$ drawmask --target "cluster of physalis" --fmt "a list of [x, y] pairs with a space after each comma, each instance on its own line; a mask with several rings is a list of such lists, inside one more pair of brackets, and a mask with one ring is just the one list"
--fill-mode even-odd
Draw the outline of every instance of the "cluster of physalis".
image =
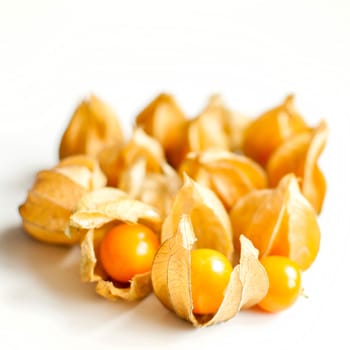
[[133, 133], [126, 139], [117, 116], [103, 101], [93, 95], [77, 107], [62, 136], [59, 147], [59, 162], [52, 168], [38, 172], [25, 201], [19, 208], [24, 230], [36, 239], [55, 244], [81, 244], [80, 274], [83, 281], [96, 283], [96, 293], [108, 299], [139, 300], [153, 292], [164, 306], [198, 328], [231, 319], [242, 309], [257, 306], [269, 312], [276, 312], [291, 306], [302, 292], [301, 274], [314, 262], [319, 250], [320, 234], [318, 219], [326, 193], [326, 181], [317, 163], [326, 143], [328, 130], [325, 120], [313, 127], [309, 126], [295, 108], [293, 96], [289, 96], [279, 105], [252, 119], [228, 109], [217, 95], [212, 97], [205, 108], [194, 118], [187, 117], [171, 95], [161, 94], [135, 117]]

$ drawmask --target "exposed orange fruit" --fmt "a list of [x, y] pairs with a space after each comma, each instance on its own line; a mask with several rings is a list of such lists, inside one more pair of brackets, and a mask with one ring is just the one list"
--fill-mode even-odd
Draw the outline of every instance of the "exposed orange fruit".
[[294, 95], [290, 95], [285, 98], [282, 104], [266, 112], [250, 123], [246, 129], [243, 142], [243, 150], [245, 154], [264, 166], [265, 166], [270, 156], [275, 149], [287, 139], [291, 136], [308, 129], [301, 115], [296, 110], [294, 106]]
[[187, 120], [185, 115], [173, 97], [170, 95], [162, 93], [153, 100], [136, 118], [136, 126], [141, 128], [148, 134], [156, 139], [162, 145], [167, 158], [170, 164], [175, 167], [177, 166], [183, 157], [180, 150], [183, 148], [186, 136]]
[[281, 179], [277, 187], [273, 189], [256, 190], [238, 199], [230, 214], [233, 231], [236, 235], [234, 238], [235, 246], [239, 250], [239, 235], [243, 234], [251, 240], [260, 253], [260, 257], [264, 257], [270, 255], [279, 255], [288, 257], [299, 265], [302, 270], [306, 270], [313, 262], [318, 254], [320, 242], [320, 231], [317, 220], [316, 212], [305, 197], [301, 193], [297, 178], [292, 174], [288, 174]]
[[276, 186], [282, 177], [289, 173], [293, 173], [300, 178], [300, 184], [302, 192], [314, 207], [317, 213], [320, 213], [326, 192], [326, 181], [324, 176], [317, 164], [318, 159], [324, 148], [327, 140], [328, 132], [327, 122], [323, 121], [314, 130], [310, 130], [296, 135], [285, 141], [271, 156], [267, 165], [267, 171], [269, 183], [272, 187]]
[[263, 299], [257, 304], [260, 308], [268, 312], [279, 312], [289, 308], [296, 303], [302, 292], [302, 273], [298, 265], [293, 261], [286, 257], [280, 256], [268, 256], [261, 259], [260, 261], [267, 273], [269, 281], [269, 288], [267, 293]]
[[145, 273], [150, 271], [155, 253], [159, 247], [159, 238], [148, 226], [136, 223], [136, 224], [125, 223], [116, 225], [106, 233], [101, 242], [99, 248], [99, 256], [102, 265], [107, 274], [116, 281], [121, 282], [128, 283], [135, 275]]
[[200, 249], [193, 249], [191, 252], [191, 292], [193, 307], [193, 313], [201, 315], [215, 314], [222, 303], [227, 286], [233, 269], [231, 264], [225, 255], [213, 249], [205, 248]]
[[230, 210], [238, 198], [255, 189], [261, 189], [267, 187], [267, 180], [266, 173], [260, 165], [247, 157], [230, 152], [220, 151], [206, 151], [201, 153], [190, 153], [181, 164], [179, 168], [179, 173], [185, 173], [199, 183], [208, 187], [220, 198], [227, 210]]

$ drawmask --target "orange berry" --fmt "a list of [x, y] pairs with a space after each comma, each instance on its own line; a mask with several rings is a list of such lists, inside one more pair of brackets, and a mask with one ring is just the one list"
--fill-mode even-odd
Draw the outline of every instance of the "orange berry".
[[196, 249], [191, 252], [191, 287], [193, 307], [193, 312], [197, 314], [215, 314], [222, 302], [225, 290], [229, 281], [232, 270], [232, 266], [226, 256], [219, 252], [212, 249], [206, 249]]
[[266, 295], [258, 304], [259, 307], [264, 310], [270, 312], [278, 312], [288, 308], [294, 304], [300, 295], [302, 290], [301, 279], [301, 271], [298, 265], [289, 258], [281, 256], [267, 256], [259, 260], [264, 267], [267, 273], [269, 281], [269, 288]]
[[132, 279], [134, 275], [144, 273], [150, 271], [154, 256], [159, 246], [159, 241], [157, 235], [146, 226], [139, 224], [119, 224], [106, 233], [102, 241], [99, 249], [101, 262], [104, 269], [111, 278], [120, 282], [128, 282]]

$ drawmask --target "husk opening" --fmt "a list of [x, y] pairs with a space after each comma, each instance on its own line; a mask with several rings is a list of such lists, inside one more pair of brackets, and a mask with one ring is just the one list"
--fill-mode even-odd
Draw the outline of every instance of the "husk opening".
[[240, 239], [241, 243], [241, 254], [239, 264], [235, 266], [231, 274], [229, 283], [226, 289], [222, 303], [217, 312], [213, 315], [197, 316], [192, 311], [193, 307], [192, 303], [191, 290], [190, 253], [194, 246], [196, 239], [195, 231], [189, 215], [182, 215], [178, 225], [176, 233], [170, 237], [162, 244], [155, 257], [152, 269], [152, 279], [153, 289], [156, 295], [163, 305], [174, 312], [180, 317], [190, 322], [196, 327], [205, 327], [217, 323], [226, 321], [235, 316], [242, 308], [246, 308], [255, 304], [265, 296], [268, 288], [268, 279], [265, 271], [258, 259], [258, 252], [247, 238], [242, 235]]
[[135, 275], [128, 285], [123, 285], [111, 280], [103, 269], [98, 258], [98, 253], [99, 245], [104, 235], [114, 226], [121, 223], [141, 223], [149, 227], [159, 235], [161, 218], [155, 209], [146, 204], [131, 198], [123, 191], [113, 188], [106, 187], [99, 190], [89, 193], [81, 199], [77, 206], [77, 210], [70, 218], [70, 230], [78, 229], [84, 231], [85, 235], [81, 245], [81, 258], [80, 271], [82, 282], [96, 282], [96, 292], [103, 297], [111, 300], [115, 300], [119, 298], [130, 301], [143, 298], [152, 291], [150, 272], [142, 274]]

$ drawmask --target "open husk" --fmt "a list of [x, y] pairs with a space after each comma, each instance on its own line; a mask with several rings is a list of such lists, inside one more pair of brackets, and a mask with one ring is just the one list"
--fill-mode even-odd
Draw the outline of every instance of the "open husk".
[[84, 234], [84, 238], [81, 243], [81, 255], [80, 274], [83, 282], [96, 282], [96, 292], [100, 295], [111, 300], [115, 300], [119, 298], [130, 301], [143, 298], [152, 291], [150, 272], [136, 275], [133, 277], [129, 284], [120, 284], [111, 280], [104, 270], [99, 260], [99, 246], [101, 241], [104, 236], [112, 227], [121, 223], [142, 223], [157, 233], [159, 233], [161, 222], [158, 212], [150, 206], [134, 199], [124, 192], [114, 188], [106, 187], [101, 189], [91, 192], [81, 198], [78, 204], [77, 209], [70, 217], [70, 232], [80, 231]]
[[266, 295], [268, 288], [268, 278], [266, 272], [258, 260], [258, 252], [249, 240], [242, 235], [240, 238], [241, 244], [240, 250], [241, 252], [239, 263], [234, 268], [231, 274], [227, 287], [225, 291], [223, 300], [218, 310], [215, 314], [205, 315], [198, 316], [193, 313], [193, 305], [191, 293], [191, 251], [194, 247], [196, 240], [196, 228], [193, 224], [189, 215], [184, 214], [174, 229], [176, 231], [160, 247], [154, 259], [152, 270], [152, 279], [153, 289], [155, 294], [165, 307], [174, 312], [180, 317], [190, 322], [196, 327], [204, 327], [228, 320], [233, 317], [243, 308], [247, 308], [259, 302]]
[[175, 232], [183, 215], [188, 215], [193, 225], [196, 229], [196, 248], [210, 248], [215, 249], [223, 254], [232, 262], [233, 254], [232, 231], [228, 214], [223, 205], [214, 192], [205, 186], [200, 185], [185, 175], [185, 180], [183, 185], [176, 195], [174, 199], [172, 207], [168, 215], [163, 222], [161, 233], [161, 240], [162, 242], [170, 238]]
[[142, 129], [136, 128], [133, 133], [131, 140], [123, 147], [119, 155], [119, 167], [118, 165], [119, 177], [117, 187], [128, 193], [131, 197], [151, 205], [158, 210], [163, 219], [169, 211], [174, 196], [180, 188], [182, 182], [178, 174], [167, 162], [161, 144], [155, 139], [146, 134]]
[[283, 176], [289, 173], [294, 173], [300, 180], [301, 191], [314, 207], [317, 213], [321, 212], [322, 207], [326, 191], [326, 181], [324, 176], [317, 163], [327, 141], [328, 133], [328, 127], [325, 121], [321, 121], [319, 125], [315, 128], [296, 135], [290, 138], [281, 145], [271, 156], [267, 165], [267, 172], [270, 186], [275, 187]]
[[265, 171], [260, 165], [249, 158], [242, 155], [235, 154], [227, 151], [212, 150], [199, 153], [189, 153], [178, 169], [179, 173], [185, 173], [199, 183], [208, 187], [215, 192], [217, 196], [221, 199], [227, 210], [230, 210], [238, 198], [256, 189], [261, 189], [267, 187], [267, 177]]
[[231, 222], [235, 236], [235, 247], [238, 248], [239, 244], [239, 235], [243, 234], [251, 240], [260, 253], [260, 257], [271, 255], [278, 255], [287, 256], [298, 264], [303, 271], [309, 268], [317, 256], [319, 249], [321, 236], [316, 213], [314, 209], [301, 192], [299, 186], [298, 181], [294, 174], [288, 174], [283, 177], [276, 188], [259, 190], [254, 191], [240, 198], [236, 203], [230, 213]]
[[67, 244], [73, 244], [79, 242], [82, 237], [79, 232], [75, 232], [68, 236], [65, 234], [65, 230], [69, 223], [69, 218], [75, 209], [78, 201], [84, 194], [95, 189], [103, 187], [106, 183], [106, 179], [99, 166], [96, 160], [88, 156], [72, 156], [64, 159], [51, 169], [39, 171], [36, 176], [33, 186], [29, 191], [25, 202], [19, 208], [19, 212], [22, 218], [22, 223], [26, 232], [35, 238], [48, 243]]
[[61, 138], [59, 149], [59, 158], [62, 159], [68, 156], [80, 154], [86, 154], [96, 157], [104, 148], [122, 143], [124, 138], [119, 120], [113, 110], [104, 102], [92, 94], [90, 97], [79, 104], [69, 122]]

